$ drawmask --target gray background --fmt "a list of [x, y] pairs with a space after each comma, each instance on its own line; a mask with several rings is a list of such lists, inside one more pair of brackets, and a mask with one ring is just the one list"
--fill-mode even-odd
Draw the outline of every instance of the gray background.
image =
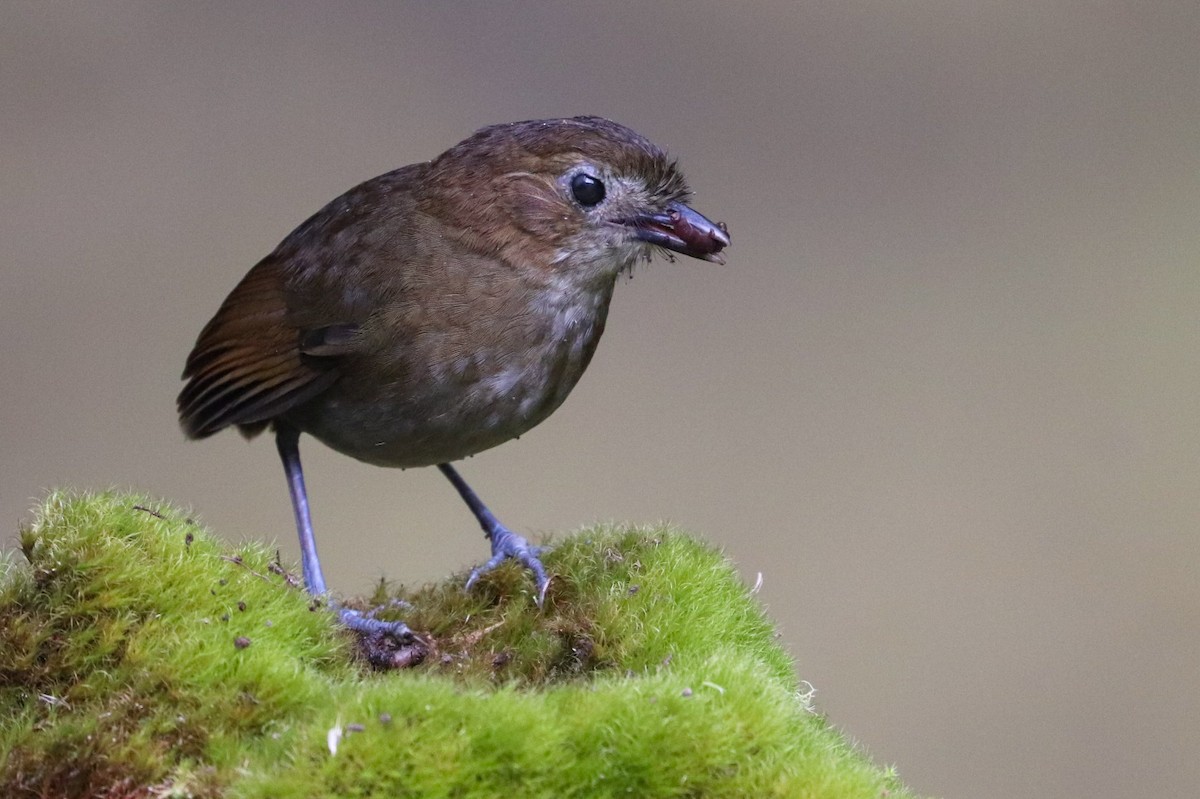
[[[1184, 795], [1200, 784], [1200, 455], [1199, 413], [1200, 3], [880, 1], [792, 3], [380, 4], [243, 8], [228, 4], [12, 4], [0, 11], [0, 374], [0, 513], [6, 541], [47, 486], [130, 486], [190, 504], [201, 519], [230, 539], [277, 539], [287, 556], [296, 552], [284, 483], [271, 444], [226, 434], [200, 444], [185, 443], [173, 416], [178, 373], [195, 335], [242, 273], [308, 214], [361, 179], [436, 154], [484, 123], [591, 112], [624, 121], [681, 156], [703, 212], [728, 222], [735, 242], [726, 265], [656, 262], [619, 287], [607, 333], [593, 366], [567, 405], [532, 435], [466, 462], [462, 471], [503, 519], [524, 532], [567, 531], [596, 520], [671, 520], [726, 548], [750, 580], [764, 572], [763, 597], [829, 718], [923, 793], [978, 797]], [[382, 574], [405, 582], [432, 580], [484, 557], [484, 541], [437, 471], [389, 472], [355, 463], [310, 443], [305, 452], [319, 540], [333, 587], [361, 592]]]

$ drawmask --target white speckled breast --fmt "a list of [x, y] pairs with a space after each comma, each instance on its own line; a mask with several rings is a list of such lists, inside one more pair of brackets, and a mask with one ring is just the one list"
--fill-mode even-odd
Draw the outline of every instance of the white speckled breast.
[[541, 422], [562, 404], [587, 367], [604, 328], [616, 276], [583, 287], [562, 277], [521, 293], [519, 302], [505, 307], [505, 319], [494, 313], [484, 320], [433, 330], [415, 341], [405, 341], [387, 356], [397, 365], [395, 382], [385, 389], [387, 413], [382, 413], [379, 385], [360, 388], [348, 376], [310, 406], [298, 409], [289, 420], [334, 449], [364, 461], [382, 466], [413, 467], [455, 461], [515, 438]]

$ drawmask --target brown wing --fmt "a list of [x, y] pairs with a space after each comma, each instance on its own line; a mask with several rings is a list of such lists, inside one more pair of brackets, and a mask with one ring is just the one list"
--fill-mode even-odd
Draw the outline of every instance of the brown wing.
[[235, 424], [247, 438], [260, 432], [271, 420], [329, 387], [338, 378], [335, 359], [302, 357], [302, 339], [313, 335], [289, 323], [283, 276], [279, 261], [268, 259], [257, 264], [233, 290], [200, 335], [186, 365], [182, 378], [188, 380], [177, 401], [181, 424], [189, 438], [203, 438]]

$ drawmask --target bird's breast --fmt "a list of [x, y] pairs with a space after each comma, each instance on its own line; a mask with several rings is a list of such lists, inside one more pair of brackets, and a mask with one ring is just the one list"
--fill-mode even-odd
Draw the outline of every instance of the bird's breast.
[[493, 407], [484, 424], [502, 427], [508, 422], [529, 427], [543, 419], [561, 404], [582, 375], [594, 352], [605, 323], [609, 297], [601, 292], [574, 294], [546, 291], [531, 300], [525, 325], [531, 334], [517, 351], [510, 350], [501, 342], [495, 343], [491, 362], [505, 364], [502, 368], [483, 379], [480, 386], [483, 400]]
[[[387, 362], [389, 378], [382, 384], [366, 385], [349, 376], [297, 417], [295, 423], [335, 449], [364, 461], [387, 466], [424, 466], [461, 459], [521, 435], [548, 417], [567, 397], [589, 364], [605, 325], [612, 289], [583, 290], [567, 285], [549, 285], [470, 314], [428, 319], [418, 334], [395, 340], [390, 351], [371, 356]], [[377, 370], [358, 368], [353, 374], [381, 373]]]

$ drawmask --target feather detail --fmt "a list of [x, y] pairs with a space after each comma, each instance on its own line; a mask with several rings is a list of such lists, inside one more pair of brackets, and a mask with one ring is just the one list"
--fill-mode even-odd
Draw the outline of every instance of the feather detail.
[[279, 262], [267, 258], [254, 267], [234, 289], [199, 336], [182, 375], [188, 381], [176, 401], [183, 431], [191, 438], [205, 438], [230, 425], [236, 425], [249, 437], [259, 432], [272, 419], [328, 388], [339, 377], [333, 361], [302, 356], [300, 342], [306, 333], [289, 323], [283, 272]]

